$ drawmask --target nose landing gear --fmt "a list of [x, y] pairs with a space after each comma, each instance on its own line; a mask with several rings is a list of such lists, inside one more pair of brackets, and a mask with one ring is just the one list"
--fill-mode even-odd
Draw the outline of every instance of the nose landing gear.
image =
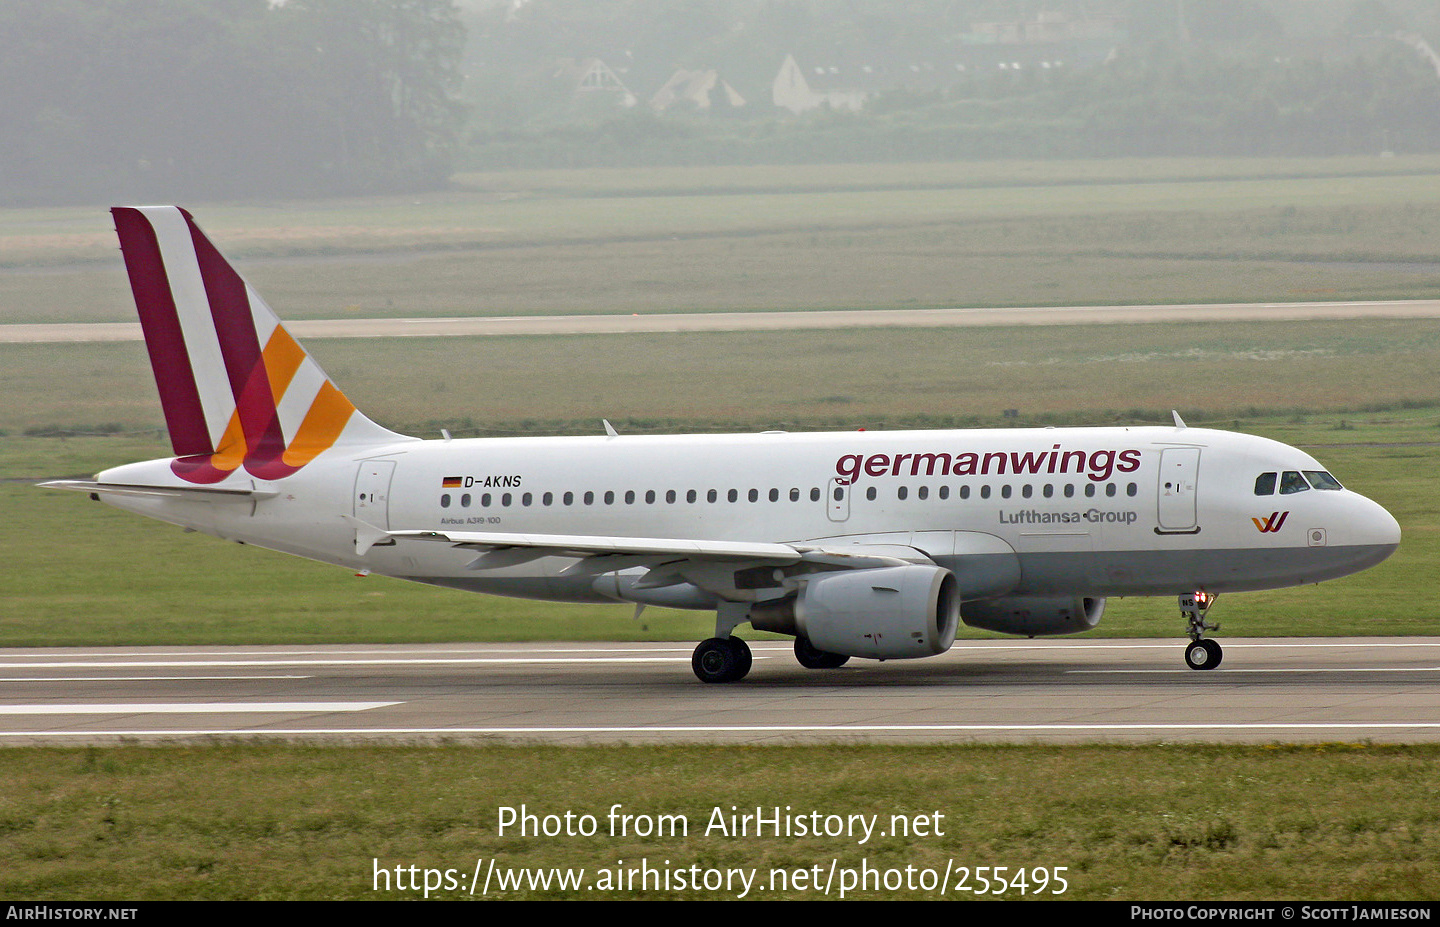
[[1192, 670], [1210, 670], [1219, 666], [1223, 657], [1223, 650], [1218, 641], [1202, 637], [1205, 632], [1219, 630], [1219, 624], [1210, 624], [1205, 621], [1205, 615], [1219, 597], [1202, 591], [1179, 596], [1179, 603], [1182, 617], [1187, 621], [1187, 634], [1191, 640], [1185, 651], [1185, 662]]

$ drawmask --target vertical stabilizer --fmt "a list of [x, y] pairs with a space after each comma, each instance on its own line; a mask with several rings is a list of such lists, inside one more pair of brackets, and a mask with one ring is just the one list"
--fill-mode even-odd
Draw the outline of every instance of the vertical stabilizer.
[[112, 210], [175, 455], [173, 472], [192, 483], [216, 483], [241, 467], [253, 477], [270, 480], [288, 477], [330, 447], [377, 445], [405, 439], [363, 416], [288, 332], [256, 292], [247, 285], [182, 208], [162, 207], [117, 207]]

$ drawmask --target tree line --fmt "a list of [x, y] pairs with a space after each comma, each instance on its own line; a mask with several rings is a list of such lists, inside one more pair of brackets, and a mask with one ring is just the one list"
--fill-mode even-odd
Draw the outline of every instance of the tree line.
[[465, 115], [457, 97], [465, 32], [451, 0], [290, 0], [279, 7], [262, 0], [8, 0], [0, 6], [0, 201], [10, 204], [345, 194], [431, 187], [447, 179]]

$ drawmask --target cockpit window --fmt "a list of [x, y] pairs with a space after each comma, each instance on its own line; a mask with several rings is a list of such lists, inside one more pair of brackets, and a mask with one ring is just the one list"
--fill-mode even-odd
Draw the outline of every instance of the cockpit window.
[[1303, 476], [1298, 471], [1284, 471], [1281, 477], [1280, 494], [1292, 494], [1308, 490], [1310, 487]]
[[1326, 471], [1304, 471], [1305, 476], [1312, 487], [1318, 490], [1326, 490], [1335, 491], [1342, 490], [1343, 486], [1332, 476]]
[[1275, 492], [1277, 476], [1277, 472], [1267, 472], [1259, 475], [1255, 482], [1254, 494], [1258, 496], [1268, 496]]

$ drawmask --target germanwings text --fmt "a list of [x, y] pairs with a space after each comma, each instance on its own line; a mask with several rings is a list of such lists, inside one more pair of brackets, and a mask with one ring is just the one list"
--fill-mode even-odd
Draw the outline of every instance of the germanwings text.
[[964, 452], [955, 454], [940, 452], [885, 454], [845, 454], [836, 461], [836, 474], [854, 485], [861, 477], [910, 476], [1039, 475], [1083, 474], [1096, 483], [1108, 480], [1115, 473], [1132, 473], [1139, 469], [1141, 453], [1139, 449], [1085, 451], [1081, 450], [1062, 450], [1058, 443], [1049, 450], [1029, 451]]

